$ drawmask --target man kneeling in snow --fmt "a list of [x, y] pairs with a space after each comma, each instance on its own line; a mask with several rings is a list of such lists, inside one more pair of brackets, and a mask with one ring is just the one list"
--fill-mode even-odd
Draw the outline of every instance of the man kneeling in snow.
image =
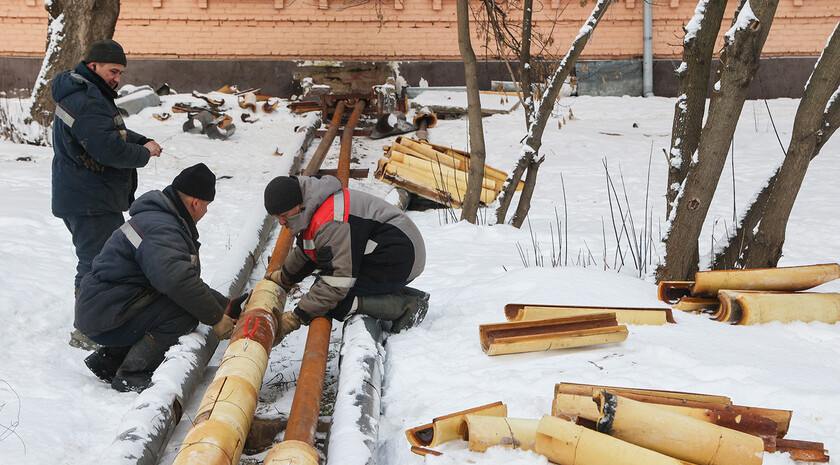
[[277, 341], [319, 315], [343, 320], [356, 312], [390, 322], [390, 332], [396, 333], [418, 324], [424, 317], [428, 308], [429, 294], [406, 286], [424, 270], [425, 252], [423, 239], [417, 227], [402, 211], [379, 198], [360, 191], [343, 189], [339, 180], [334, 176], [312, 177], [291, 177], [281, 176], [274, 179], [266, 186], [264, 199], [267, 212], [277, 218], [281, 225], [291, 229], [297, 236], [297, 245], [289, 255], [281, 271], [272, 273], [271, 279], [288, 291], [296, 284], [318, 269], [318, 278], [293, 311], [282, 314]]
[[75, 326], [94, 341], [103, 346], [85, 359], [85, 363], [95, 375], [119, 391], [142, 391], [150, 385], [152, 373], [163, 361], [165, 352], [182, 336], [190, 332], [201, 322], [211, 326], [219, 338], [228, 338], [235, 323], [227, 314], [236, 314], [244, 299], [229, 300], [200, 280], [199, 245], [196, 224], [205, 214], [215, 195], [215, 176], [202, 162], [182, 171], [164, 191], [150, 191], [138, 198], [130, 207], [131, 219], [111, 235], [92, 263], [92, 270], [83, 279], [75, 310]]

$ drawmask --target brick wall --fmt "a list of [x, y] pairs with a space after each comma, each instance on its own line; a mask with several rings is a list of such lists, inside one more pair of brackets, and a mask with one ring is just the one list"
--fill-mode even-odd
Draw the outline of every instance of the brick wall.
[[[367, 3], [352, 0], [123, 0], [115, 37], [133, 58], [286, 60], [293, 59], [420, 60], [459, 60], [454, 0], [384, 0], [378, 8], [372, 0]], [[765, 56], [817, 56], [840, 18], [840, 0], [782, 0], [764, 51]], [[642, 55], [642, 0], [619, 0], [610, 9], [584, 53], [584, 59], [636, 58]], [[34, 57], [43, 55], [46, 30], [46, 14], [41, 0], [0, 0], [0, 56]], [[693, 15], [696, 0], [658, 0], [654, 7], [654, 54], [657, 59], [677, 57], [681, 54], [682, 26]], [[546, 29], [557, 14], [562, 13], [552, 35], [556, 51], [564, 51], [590, 12], [593, 0], [544, 0], [541, 11], [536, 12], [537, 27]], [[476, 36], [474, 46], [479, 54], [484, 40]], [[724, 24], [731, 20], [731, 9]]]

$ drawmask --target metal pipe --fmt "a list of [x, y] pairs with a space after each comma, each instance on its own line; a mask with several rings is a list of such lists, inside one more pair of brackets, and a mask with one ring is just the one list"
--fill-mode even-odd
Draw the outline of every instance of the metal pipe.
[[[332, 323], [331, 318], [317, 317], [310, 323], [303, 359], [283, 441], [273, 447], [265, 457], [264, 465], [283, 465], [294, 463], [317, 465], [319, 456], [314, 447], [315, 432], [319, 415]], [[353, 131], [365, 106], [366, 101], [360, 100], [354, 105], [354, 109], [345, 127], [345, 134], [342, 138], [338, 170], [338, 177], [345, 189], [348, 184]]]
[[352, 149], [352, 139], [354, 130], [366, 105], [365, 100], [358, 100], [355, 105], [342, 134], [337, 176], [342, 183], [343, 187], [347, 187], [349, 178], [350, 168], [350, 161]]
[[345, 109], [345, 103], [343, 100], [338, 102], [334, 111], [329, 127], [315, 151], [305, 171], [310, 171], [314, 174], [317, 170], [317, 168], [313, 171], [312, 168], [316, 166], [319, 168], [323, 162], [338, 132]]
[[653, 54], [652, 45], [653, 23], [652, 1], [643, 1], [643, 40], [644, 44], [643, 55], [643, 96], [648, 97], [653, 96]]

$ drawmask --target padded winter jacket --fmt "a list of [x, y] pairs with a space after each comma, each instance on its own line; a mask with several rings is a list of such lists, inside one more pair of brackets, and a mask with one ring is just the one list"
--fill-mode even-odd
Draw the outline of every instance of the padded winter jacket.
[[75, 312], [75, 326], [88, 336], [95, 336], [119, 327], [145, 309], [149, 304], [164, 295], [201, 322], [212, 326], [222, 318], [227, 299], [204, 283], [200, 277], [200, 270], [198, 233], [182, 204], [180, 208], [174, 202], [181, 202], [170, 185], [165, 191], [151, 191], [144, 194], [133, 203], [130, 210], [131, 218], [119, 229], [113, 233], [92, 263], [92, 270], [83, 278]]
[[315, 270], [320, 270], [320, 277], [299, 302], [297, 313], [306, 323], [316, 316], [328, 315], [342, 321], [351, 309], [349, 305], [336, 308], [352, 290], [354, 295], [375, 295], [395, 292], [420, 275], [425, 265], [425, 246], [419, 230], [402, 211], [378, 197], [356, 190], [342, 190], [339, 180], [331, 175], [319, 178], [299, 176], [298, 181], [301, 187], [304, 208], [301, 213], [289, 218], [287, 224], [296, 235], [296, 246], [286, 260], [281, 273], [281, 281], [287, 287], [299, 282]]
[[64, 217], [126, 211], [134, 198], [134, 194], [137, 187], [137, 168], [145, 166], [149, 161], [150, 151], [142, 145], [151, 140], [127, 129], [114, 101], [116, 93], [98, 76], [81, 63], [72, 71], [65, 71], [54, 78], [51, 91], [57, 106], [53, 126], [52, 211], [55, 216]]

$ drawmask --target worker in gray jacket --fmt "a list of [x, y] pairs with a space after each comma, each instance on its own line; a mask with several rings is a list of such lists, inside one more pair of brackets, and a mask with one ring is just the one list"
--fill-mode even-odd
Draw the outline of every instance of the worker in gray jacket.
[[339, 180], [333, 176], [313, 177], [292, 177], [282, 176], [272, 180], [265, 189], [264, 199], [267, 212], [296, 234], [296, 246], [287, 258], [281, 271], [273, 273], [271, 278], [287, 291], [318, 269], [317, 279], [292, 312], [282, 313], [278, 340], [319, 315], [342, 320], [357, 312], [390, 322], [390, 331], [396, 333], [418, 324], [426, 316], [429, 294], [406, 286], [423, 271], [425, 264], [425, 247], [420, 231], [404, 212], [380, 198], [360, 191], [343, 189]]
[[131, 218], [112, 234], [92, 263], [92, 270], [83, 278], [75, 311], [75, 327], [101, 346], [84, 361], [94, 373], [118, 391], [141, 391], [150, 385], [152, 373], [163, 360], [166, 350], [201, 322], [211, 326], [218, 337], [227, 338], [235, 325], [229, 314], [238, 315], [244, 297], [230, 300], [208, 286], [200, 277], [199, 244], [196, 224], [206, 214], [209, 203], [215, 198], [215, 176], [202, 162], [182, 171], [164, 191], [148, 191], [133, 203], [129, 211]]

